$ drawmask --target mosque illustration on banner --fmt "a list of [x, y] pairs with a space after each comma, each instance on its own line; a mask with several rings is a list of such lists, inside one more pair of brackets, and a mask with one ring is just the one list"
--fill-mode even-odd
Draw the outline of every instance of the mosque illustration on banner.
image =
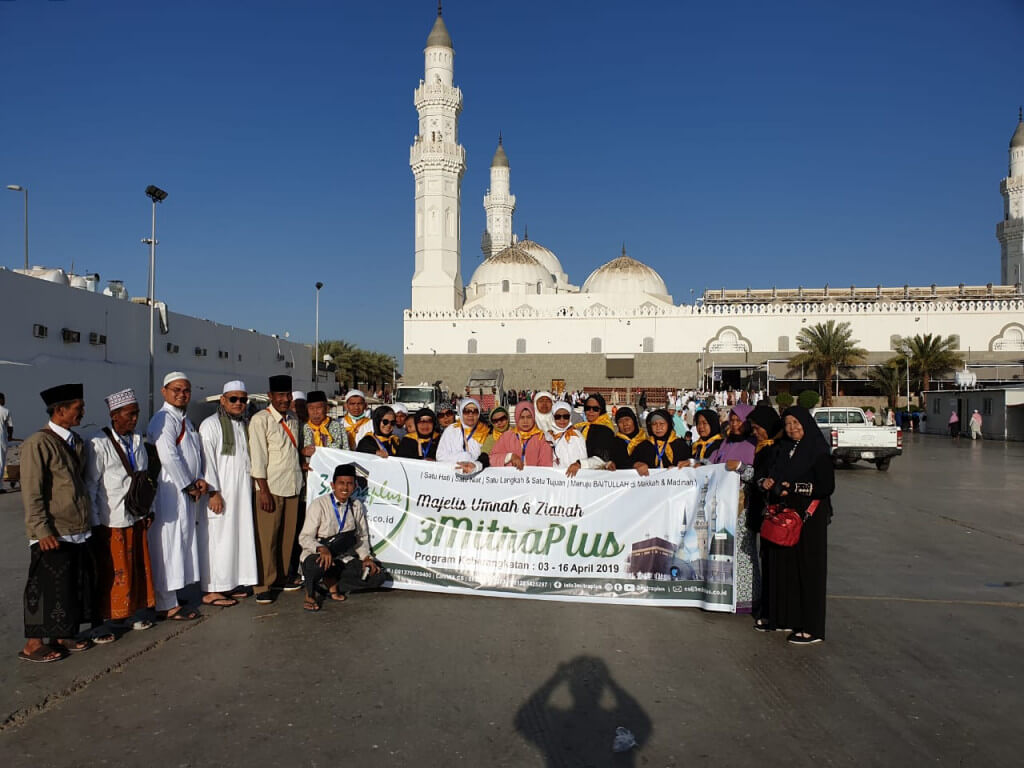
[[735, 534], [724, 526], [718, 528], [718, 494], [713, 494], [709, 504], [708, 498], [711, 480], [708, 476], [702, 484], [695, 515], [689, 525], [685, 505], [682, 510], [682, 522], [678, 545], [663, 537], [649, 537], [633, 544], [628, 561], [628, 572], [637, 577], [689, 581], [728, 582], [732, 579], [735, 541]]

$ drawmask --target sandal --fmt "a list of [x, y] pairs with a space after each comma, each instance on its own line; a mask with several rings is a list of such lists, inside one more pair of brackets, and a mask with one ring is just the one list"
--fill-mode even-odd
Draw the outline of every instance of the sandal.
[[338, 602], [342, 602], [346, 600], [346, 595], [342, 593], [337, 590], [337, 586], [336, 585], [329, 588], [328, 592], [330, 599]]
[[37, 663], [48, 663], [61, 660], [65, 658], [67, 654], [61, 651], [46, 645], [41, 645], [33, 651], [27, 653], [23, 650], [18, 652], [18, 657], [20, 660]]
[[198, 619], [202, 616], [196, 609], [179, 606], [176, 610], [172, 610], [157, 613], [159, 620], [183, 621], [189, 621]]
[[755, 631], [764, 632], [768, 632], [772, 631], [772, 630], [767, 620], [760, 619], [755, 622], [754, 627]]
[[303, 609], [310, 612], [318, 612], [321, 610], [321, 606], [319, 602], [315, 598], [311, 598], [307, 596], [304, 600]]
[[131, 630], [139, 631], [148, 630], [154, 626], [154, 622], [147, 619], [140, 619], [133, 622], [131, 626]]
[[88, 650], [93, 647], [93, 641], [88, 639], [79, 640], [67, 639], [59, 639], [54, 641], [69, 653], [76, 653]]
[[228, 593], [228, 597], [233, 599], [240, 600], [248, 598], [253, 595], [251, 587], [238, 587]]
[[220, 607], [224, 608], [234, 606], [238, 604], [238, 600], [230, 597], [226, 597], [222, 595], [215, 597], [213, 595], [218, 593], [208, 593], [202, 597], [202, 604], [207, 606]]
[[92, 642], [98, 645], [113, 643], [117, 639], [115, 634], [113, 632], [106, 629], [96, 629], [91, 636]]

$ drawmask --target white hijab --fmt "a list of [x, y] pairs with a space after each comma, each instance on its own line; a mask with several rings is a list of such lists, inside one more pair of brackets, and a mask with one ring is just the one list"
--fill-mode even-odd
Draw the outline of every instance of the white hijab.
[[[533, 399], [535, 420], [539, 429], [546, 433], [553, 432], [555, 428], [554, 417], [553, 419], [554, 409], [554, 397], [550, 392], [544, 391], [540, 391], [535, 394]], [[541, 413], [537, 407], [537, 401], [542, 397], [546, 397], [553, 402], [552, 408], [547, 414]]]

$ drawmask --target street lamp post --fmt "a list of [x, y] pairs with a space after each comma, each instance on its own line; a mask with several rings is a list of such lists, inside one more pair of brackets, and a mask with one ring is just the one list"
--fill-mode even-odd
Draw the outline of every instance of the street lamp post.
[[21, 185], [7, 185], [7, 189], [13, 191], [21, 191], [24, 195], [24, 269], [29, 270], [29, 240], [28, 217], [28, 188]]
[[318, 379], [319, 357], [319, 293], [324, 284], [319, 281], [315, 283], [315, 340], [313, 354], [313, 380], [315, 388], [319, 388]]
[[152, 200], [151, 237], [142, 241], [148, 244], [150, 249], [148, 294], [149, 314], [149, 349], [148, 372], [148, 407], [149, 417], [151, 420], [154, 414], [155, 364], [155, 348], [154, 331], [155, 309], [155, 247], [157, 242], [155, 236], [156, 214], [156, 205], [167, 198], [167, 193], [154, 185], [148, 185], [145, 190], [145, 194]]
[[907, 366], [907, 412], [910, 412], [911, 389], [910, 382], [910, 368], [912, 356], [912, 351], [909, 346], [906, 348]]

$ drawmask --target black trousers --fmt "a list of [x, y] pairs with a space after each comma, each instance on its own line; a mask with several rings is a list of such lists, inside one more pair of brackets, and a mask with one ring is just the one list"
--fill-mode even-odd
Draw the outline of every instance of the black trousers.
[[94, 556], [88, 543], [71, 543], [61, 541], [57, 550], [43, 551], [38, 543], [31, 545], [29, 571], [24, 594], [25, 638], [69, 638], [77, 635], [82, 623], [91, 622], [96, 618], [94, 595], [96, 577]]
[[[354, 533], [339, 534], [329, 540], [321, 541], [320, 545], [328, 547], [334, 559], [328, 568], [321, 567], [318, 553], [310, 554], [301, 562], [307, 596], [315, 599], [321, 580], [325, 578], [337, 579], [338, 591], [345, 593], [355, 590], [379, 588], [390, 576], [382, 569], [375, 575], [369, 574], [365, 580], [362, 579], [363, 565], [353, 549], [355, 541]], [[342, 562], [344, 557], [353, 557], [346, 562]]]

